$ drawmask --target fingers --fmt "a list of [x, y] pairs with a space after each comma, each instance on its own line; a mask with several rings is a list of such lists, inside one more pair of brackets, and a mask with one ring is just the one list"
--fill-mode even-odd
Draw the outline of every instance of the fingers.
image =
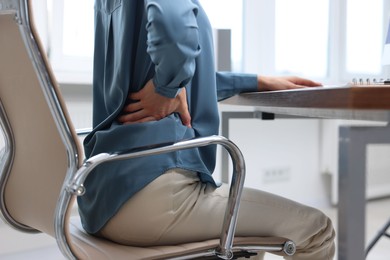
[[187, 100], [186, 90], [184, 87], [181, 92], [179, 94], [177, 98], [179, 103], [178, 108], [175, 112], [177, 112], [178, 113], [181, 120], [182, 124], [189, 128], [192, 128], [191, 123], [191, 116], [189, 112]]
[[189, 112], [188, 109], [185, 110], [181, 112], [178, 112], [180, 118], [183, 125], [189, 128], [192, 128], [191, 123], [191, 117]]
[[157, 121], [170, 115], [177, 112], [184, 126], [191, 127], [191, 117], [188, 108], [186, 92], [185, 88], [174, 98], [169, 98], [161, 95], [155, 92], [153, 82], [150, 80], [139, 92], [133, 93], [128, 96], [129, 100], [137, 101], [124, 106], [122, 113], [118, 118], [118, 122], [123, 124], [140, 123], [142, 122]]
[[304, 80], [306, 81], [302, 81], [297, 83], [295, 83], [304, 87], [318, 87], [323, 85], [321, 83], [308, 80]]
[[322, 86], [322, 83], [313, 81], [308, 79], [297, 77], [290, 77], [286, 79], [293, 83], [302, 87], [315, 87]]
[[304, 85], [292, 84], [291, 86], [286, 89], [297, 89], [306, 88], [309, 86]]
[[140, 110], [134, 113], [124, 114], [118, 117], [118, 122], [122, 123], [123, 124], [128, 123], [132, 123], [139, 122], [137, 121], [144, 119], [142, 118], [152, 117], [150, 116], [145, 114], [144, 110]]
[[[126, 114], [118, 117], [118, 122], [125, 125], [136, 123], [141, 123], [146, 122], [157, 121], [161, 119], [162, 118], [158, 118], [151, 116], [145, 116], [145, 113], [144, 113], [140, 111], [139, 112], [130, 114]], [[191, 117], [189, 112], [188, 109], [184, 109], [177, 112], [183, 125], [184, 125], [189, 128], [191, 128]]]
[[122, 111], [123, 112], [127, 113], [131, 113], [136, 112], [142, 109], [142, 104], [139, 102], [134, 102], [136, 103], [132, 103], [125, 106], [124, 107]]

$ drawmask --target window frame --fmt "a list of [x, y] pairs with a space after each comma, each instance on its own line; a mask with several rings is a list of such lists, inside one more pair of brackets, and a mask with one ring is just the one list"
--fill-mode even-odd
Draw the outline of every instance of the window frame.
[[[236, 66], [236, 71], [266, 75], [275, 75], [275, 24], [274, 19], [275, 9], [275, 5], [274, 1], [264, 0], [243, 0], [243, 9], [242, 52], [241, 66]], [[373, 77], [377, 78], [384, 77], [390, 73], [390, 66], [382, 66], [382, 74], [374, 75], [354, 75], [346, 71], [346, 24], [347, 0], [330, 0], [329, 16], [333, 18], [329, 20], [329, 32], [328, 75], [324, 78], [316, 79], [326, 83], [348, 82], [355, 77]], [[58, 51], [62, 49], [63, 35], [63, 6], [64, 0], [52, 0], [53, 9], [51, 19], [48, 20], [51, 27], [49, 39], [49, 56], [54, 70], [59, 81], [65, 83], [83, 83], [90, 84], [92, 80], [93, 59], [66, 57]], [[390, 16], [390, 0], [383, 0], [383, 38], [384, 40]]]
[[[275, 2], [266, 0], [245, 0], [243, 10], [244, 10], [243, 47], [243, 71], [265, 75], [274, 75], [278, 73], [275, 70], [275, 46], [274, 42], [275, 36], [275, 23], [274, 19], [275, 9]], [[329, 16], [333, 19], [329, 19], [328, 72], [325, 78], [316, 79], [326, 84], [343, 83], [351, 81], [351, 79], [356, 77], [373, 78], [382, 78], [389, 74], [390, 66], [382, 66], [382, 71], [378, 74], [355, 74], [347, 72], [346, 63], [346, 26], [347, 0], [329, 0]], [[390, 18], [390, 0], [383, 0], [383, 35], [383, 39], [385, 39], [387, 25]], [[267, 41], [262, 40], [267, 38]]]
[[[376, 74], [362, 73], [357, 74], [348, 72], [346, 66], [347, 54], [346, 49], [347, 41], [346, 37], [347, 33], [347, 0], [331, 0], [332, 4], [335, 6], [336, 10], [332, 10], [337, 13], [337, 8], [342, 11], [339, 16], [345, 18], [341, 20], [339, 28], [334, 28], [335, 34], [337, 33], [340, 40], [338, 47], [339, 47], [341, 51], [338, 55], [339, 58], [335, 57], [333, 61], [330, 65], [332, 66], [336, 66], [336, 64], [341, 64], [341, 67], [337, 73], [334, 78], [342, 82], [348, 82], [355, 78], [373, 78], [377, 79], [386, 78], [390, 76], [388, 72], [388, 67], [382, 66], [381, 72]], [[388, 21], [390, 21], [390, 0], [382, 0], [383, 7], [382, 34], [382, 56], [384, 46]]]
[[93, 58], [74, 56], [67, 56], [63, 54], [63, 42], [64, 4], [64, 0], [52, 0], [52, 12], [49, 20], [51, 23], [49, 42], [50, 49], [49, 50], [49, 58], [57, 79], [59, 82], [69, 84], [92, 84]]

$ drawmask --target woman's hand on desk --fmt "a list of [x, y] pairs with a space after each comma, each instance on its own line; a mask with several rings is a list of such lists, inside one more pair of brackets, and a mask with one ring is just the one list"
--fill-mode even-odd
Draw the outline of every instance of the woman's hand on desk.
[[262, 91], [283, 90], [310, 87], [315, 87], [322, 86], [322, 84], [314, 81], [303, 78], [292, 76], [280, 77], [262, 76], [258, 76], [258, 91]]

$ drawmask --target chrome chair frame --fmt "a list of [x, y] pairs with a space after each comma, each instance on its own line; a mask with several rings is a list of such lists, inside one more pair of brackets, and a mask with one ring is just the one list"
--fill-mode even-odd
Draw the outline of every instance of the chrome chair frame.
[[385, 225], [381, 228], [375, 236], [370, 242], [367, 247], [365, 251], [365, 256], [367, 257], [369, 253], [377, 243], [382, 237], [389, 238], [390, 238], [390, 232], [387, 230], [390, 229], [390, 218]]
[[[241, 195], [243, 188], [245, 176], [245, 164], [243, 156], [237, 146], [226, 138], [219, 136], [214, 136], [182, 141], [176, 143], [162, 144], [151, 147], [144, 147], [111, 154], [105, 153], [94, 156], [86, 160], [79, 168], [80, 155], [78, 151], [76, 142], [61, 106], [51, 78], [47, 71], [46, 64], [31, 28], [30, 23], [29, 0], [0, 0], [0, 15], [13, 15], [18, 26], [25, 45], [34, 67], [46, 100], [49, 106], [68, 156], [68, 164], [64, 182], [58, 200], [54, 221], [55, 238], [59, 248], [65, 257], [72, 259], [77, 259], [70, 247], [65, 234], [64, 228], [66, 224], [66, 212], [74, 196], [82, 196], [85, 190], [83, 184], [89, 173], [100, 164], [112, 161], [121, 160], [165, 153], [179, 150], [211, 145], [221, 145], [226, 149], [232, 158], [233, 166], [233, 172], [227, 209], [218, 247], [211, 251], [200, 252], [189, 255], [176, 257], [172, 259], [188, 259], [210, 257], [215, 256], [219, 259], [232, 259], [235, 253], [244, 251], [250, 254], [259, 250], [274, 251], [282, 251], [289, 256], [295, 253], [295, 244], [291, 240], [280, 246], [233, 246], [233, 241]], [[8, 121], [7, 112], [0, 101], [0, 123], [4, 134], [5, 144], [4, 151], [1, 158], [0, 172], [0, 212], [5, 222], [19, 231], [28, 232], [39, 232], [39, 231], [16, 221], [7, 210], [4, 200], [4, 191], [14, 158], [14, 138], [12, 128]]]

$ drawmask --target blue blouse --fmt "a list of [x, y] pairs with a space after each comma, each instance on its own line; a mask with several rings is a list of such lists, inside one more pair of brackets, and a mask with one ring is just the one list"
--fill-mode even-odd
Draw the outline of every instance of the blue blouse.
[[[215, 72], [212, 31], [207, 17], [198, 0], [95, 0], [95, 36], [93, 90], [93, 131], [85, 138], [84, 147], [87, 158], [103, 152], [112, 152], [130, 149], [136, 147], [218, 134], [219, 120], [217, 101], [245, 91], [257, 91], [257, 75]], [[215, 168], [216, 146], [179, 151], [161, 155], [107, 163], [95, 169], [85, 182], [86, 194], [78, 198], [79, 210], [83, 225], [87, 232], [92, 233], [99, 231], [127, 200], [149, 183], [169, 169], [182, 168], [197, 172], [201, 181], [216, 185], [211, 175]], [[192, 128], [188, 128], [182, 124], [178, 115], [174, 113], [158, 121], [121, 125], [116, 119], [124, 106], [128, 101], [128, 94], [139, 91], [152, 78], [158, 93], [167, 97], [175, 97], [184, 86], [186, 89]]]

